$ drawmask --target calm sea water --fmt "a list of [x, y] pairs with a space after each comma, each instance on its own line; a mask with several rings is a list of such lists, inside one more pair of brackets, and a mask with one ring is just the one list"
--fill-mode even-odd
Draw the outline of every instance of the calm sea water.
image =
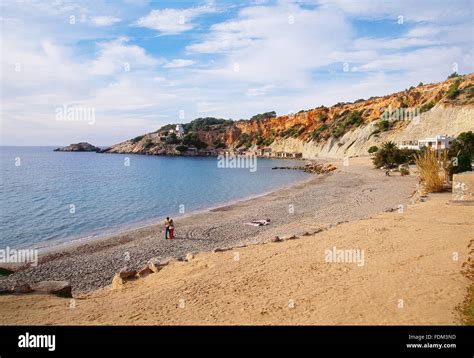
[[[181, 209], [188, 213], [264, 193], [306, 178], [308, 174], [300, 171], [286, 170], [271, 170], [272, 166], [297, 164], [287, 160], [258, 159], [256, 172], [252, 172], [247, 169], [218, 169], [216, 158], [181, 158], [133, 155], [59, 152], [53, 152], [53, 147], [0, 147], [0, 163], [1, 167], [0, 186], [0, 245], [15, 247], [43, 246], [101, 234], [158, 220], [168, 215], [177, 217]], [[124, 165], [128, 156], [131, 165]]]

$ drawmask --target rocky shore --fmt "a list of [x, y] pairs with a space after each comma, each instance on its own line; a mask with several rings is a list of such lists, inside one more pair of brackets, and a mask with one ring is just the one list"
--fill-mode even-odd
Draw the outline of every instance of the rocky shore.
[[312, 163], [308, 163], [303, 166], [291, 166], [279, 167], [275, 167], [271, 168], [274, 170], [279, 169], [298, 170], [301, 170], [308, 173], [315, 174], [327, 174], [337, 169], [338, 168], [334, 165], [330, 163], [324, 163], [310, 162]]

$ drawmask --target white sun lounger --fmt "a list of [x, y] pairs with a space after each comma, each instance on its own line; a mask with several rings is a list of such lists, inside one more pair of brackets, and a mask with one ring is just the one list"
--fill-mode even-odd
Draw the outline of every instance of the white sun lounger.
[[270, 220], [256, 220], [249, 222], [245, 222], [244, 225], [254, 226], [256, 227], [261, 226], [265, 226], [269, 224], [270, 222]]

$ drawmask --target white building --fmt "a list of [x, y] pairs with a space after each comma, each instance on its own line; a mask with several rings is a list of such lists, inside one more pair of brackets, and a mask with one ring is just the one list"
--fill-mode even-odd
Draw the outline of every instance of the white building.
[[454, 138], [450, 137], [446, 135], [437, 135], [433, 137], [417, 140], [409, 140], [401, 141], [397, 143], [398, 148], [403, 149], [414, 149], [418, 150], [422, 148], [422, 147], [426, 147], [432, 150], [436, 150], [449, 149], [450, 145], [451, 145]]
[[182, 125], [181, 124], [177, 124], [175, 130], [176, 135], [178, 138], [182, 138], [184, 135], [184, 129]]
[[450, 137], [446, 135], [437, 135], [437, 136], [430, 138], [426, 138], [418, 141], [418, 145], [420, 148], [424, 146], [432, 150], [450, 149], [449, 148], [454, 138]]

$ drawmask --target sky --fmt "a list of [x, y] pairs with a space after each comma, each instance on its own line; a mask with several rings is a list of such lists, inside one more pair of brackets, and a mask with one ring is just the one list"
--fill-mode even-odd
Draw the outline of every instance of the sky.
[[464, 74], [473, 72], [474, 0], [428, 1], [381, 0], [235, 1], [198, 1], [96, 0], [92, 1], [2, 0], [0, 4], [1, 68], [0, 87], [1, 145], [63, 145], [85, 141], [95, 145], [111, 145], [147, 132], [151, 132], [168, 123], [185, 123], [199, 117], [246, 119], [255, 114], [275, 110], [279, 115], [316, 107], [392, 93], [418, 84], [442, 81], [453, 71]]

